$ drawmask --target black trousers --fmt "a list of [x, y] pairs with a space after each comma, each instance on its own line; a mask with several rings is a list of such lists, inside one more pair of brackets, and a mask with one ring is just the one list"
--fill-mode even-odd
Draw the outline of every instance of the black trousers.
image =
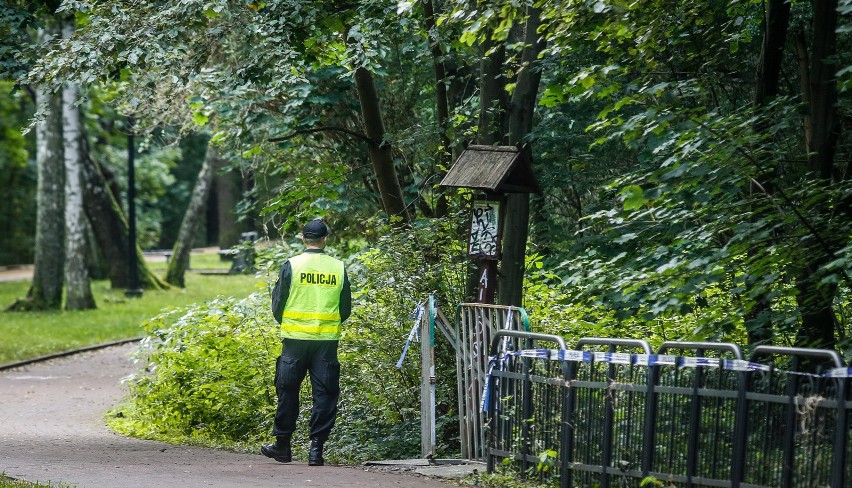
[[282, 339], [282, 352], [276, 363], [275, 384], [278, 401], [272, 433], [276, 436], [290, 436], [295, 431], [300, 408], [299, 393], [305, 374], [309, 372], [312, 389], [313, 405], [310, 423], [310, 438], [324, 443], [335, 423], [340, 389], [339, 385], [340, 367], [337, 357], [338, 340], [304, 340]]

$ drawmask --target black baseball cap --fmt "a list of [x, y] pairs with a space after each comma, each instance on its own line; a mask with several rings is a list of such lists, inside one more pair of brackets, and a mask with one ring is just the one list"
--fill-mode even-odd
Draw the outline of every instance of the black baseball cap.
[[310, 221], [304, 226], [302, 233], [303, 237], [312, 239], [325, 237], [331, 233], [328, 227], [321, 218], [317, 218]]

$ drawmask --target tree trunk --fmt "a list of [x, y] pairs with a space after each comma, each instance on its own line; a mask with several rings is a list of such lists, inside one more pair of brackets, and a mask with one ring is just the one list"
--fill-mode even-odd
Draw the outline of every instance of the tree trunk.
[[36, 136], [37, 143], [36, 158], [38, 170], [37, 181], [37, 207], [33, 281], [26, 301], [16, 304], [11, 308], [60, 309], [62, 305], [62, 294], [64, 274], [64, 188], [65, 172], [62, 154], [62, 108], [61, 97], [40, 87], [36, 87], [36, 99], [38, 103], [46, 105], [45, 118], [37, 123]]
[[836, 150], [840, 132], [839, 118], [836, 107], [837, 99], [836, 63], [835, 62], [836, 48], [837, 0], [815, 0], [814, 5], [814, 34], [809, 78], [810, 82], [810, 112], [812, 124], [812, 145], [808, 160], [810, 169], [818, 176], [826, 181], [832, 178]]
[[796, 278], [797, 303], [802, 319], [802, 326], [796, 338], [796, 347], [824, 348], [829, 349], [834, 347], [837, 342], [835, 337], [836, 319], [833, 308], [834, 297], [837, 290], [837, 284], [825, 284], [821, 283], [822, 274], [818, 272], [818, 267], [827, 263], [829, 259], [823, 259], [822, 262], [815, 260], [806, 268], [802, 270]]
[[[128, 232], [128, 223], [116, 196], [108, 183], [109, 179], [104, 173], [104, 169], [91, 157], [85, 137], [82, 137], [83, 147], [82, 165], [84, 188], [84, 204], [86, 215], [92, 227], [95, 240], [105, 259], [112, 289], [126, 289], [130, 287], [128, 254], [127, 249], [129, 245]], [[141, 286], [148, 289], [163, 289], [168, 287], [148, 268], [141, 250], [137, 247], [137, 254], [140, 282]]]
[[[424, 16], [425, 24], [429, 37], [430, 48], [435, 76], [436, 108], [437, 121], [441, 146], [439, 154], [439, 164], [445, 168], [449, 168], [452, 163], [452, 142], [448, 134], [449, 126], [449, 97], [447, 85], [445, 65], [443, 59], [444, 55], [441, 49], [438, 37], [433, 4], [432, 0], [424, 0]], [[445, 194], [440, 192], [432, 210], [434, 217], [444, 217], [448, 211], [448, 202]]]
[[[811, 97], [809, 73], [810, 69], [809, 64], [809, 57], [804, 30], [799, 30], [796, 36], [796, 46], [800, 77], [801, 97], [804, 103], [808, 103]], [[812, 137], [811, 133], [812, 127], [811, 114], [806, 112], [803, 119], [804, 133], [805, 152], [810, 154], [812, 143]]]
[[[82, 151], [79, 109], [75, 105], [79, 91], [77, 85], [69, 84], [64, 87], [62, 92], [63, 114], [63, 129], [65, 172], [65, 249], [66, 253], [65, 266], [66, 298], [65, 309], [70, 310], [79, 310], [95, 308], [95, 302], [92, 294], [86, 256], [88, 251], [85, 214], [83, 206], [82, 163]], [[63, 35], [70, 36], [73, 31], [73, 21], [68, 21], [63, 27]]]
[[[807, 77], [809, 94], [808, 102], [811, 126], [809, 131], [811, 147], [808, 156], [808, 166], [814, 177], [829, 185], [834, 174], [834, 160], [840, 133], [839, 119], [836, 107], [837, 101], [836, 69], [834, 61], [836, 54], [837, 0], [816, 0], [814, 4], [814, 29], [810, 70], [802, 75]], [[802, 315], [802, 327], [797, 338], [797, 345], [812, 347], [832, 347], [835, 343], [835, 327], [836, 323], [833, 307], [837, 286], [821, 283], [822, 274], [819, 269], [832, 259], [835, 251], [843, 246], [846, 241], [846, 236], [831, 236], [830, 241], [822, 243], [829, 249], [813, 248], [820, 251], [804, 253], [806, 261], [797, 277], [797, 302]]]
[[204, 207], [208, 197], [214, 174], [213, 168], [217, 165], [218, 153], [212, 145], [208, 145], [206, 155], [200, 171], [179, 231], [167, 272], [166, 281], [170, 284], [181, 287], [185, 287], [185, 273], [189, 265], [190, 254], [199, 223], [204, 215]]
[[216, 173], [214, 177], [214, 183], [216, 199], [216, 213], [218, 232], [215, 240], [220, 248], [225, 249], [230, 248], [238, 244], [240, 240], [240, 229], [237, 224], [236, 209], [238, 198], [238, 184], [237, 173], [231, 171], [224, 173]]
[[[791, 7], [787, 0], [771, 0], [766, 4], [765, 31], [762, 46], [761, 56], [758, 62], [755, 98], [755, 106], [758, 111], [778, 94], [781, 68], [789, 23]], [[774, 332], [769, 321], [771, 309], [771, 300], [765, 291], [761, 291], [757, 297], [754, 306], [749, 309], [744, 318], [748, 341], [752, 345], [770, 342]], [[752, 183], [749, 189], [751, 193], [773, 192], [774, 168], [773, 174], [759, 175], [760, 185]], [[768, 121], [761, 114], [755, 125], [755, 132], [764, 132]], [[756, 253], [757, 249], [750, 249], [750, 253]], [[759, 280], [750, 280], [753, 284]]]
[[[506, 144], [508, 139], [506, 118], [508, 101], [505, 86], [507, 81], [503, 73], [505, 58], [505, 49], [501, 46], [496, 46], [489, 36], [483, 44], [480, 65], [480, 73], [479, 114], [477, 136], [477, 143], [483, 145], [501, 145]], [[477, 297], [481, 278], [479, 265], [468, 266], [465, 295], [469, 297]], [[493, 267], [484, 267], [483, 270], [487, 275], [486, 279], [492, 283], [497, 282], [498, 303], [505, 304], [502, 300], [502, 289], [505, 285], [502, 267], [499, 271], [500, 280], [491, 274], [495, 271]], [[507, 242], [512, 243], [514, 228], [512, 232], [503, 231], [503, 240], [502, 244], [504, 254]], [[506, 228], [507, 219], [503, 218], [502, 225]]]
[[380, 106], [372, 73], [362, 67], [356, 70], [355, 75], [356, 88], [359, 98], [366, 135], [371, 141], [368, 148], [384, 209], [392, 225], [403, 227], [410, 223], [410, 218], [405, 205], [402, 192], [393, 161], [393, 157], [390, 145], [384, 142], [385, 133]]
[[492, 49], [491, 41], [487, 40], [482, 50], [488, 54], [483, 56], [480, 67], [480, 111], [478, 125], [478, 143], [484, 145], [505, 144], [507, 140], [506, 109], [508, 103], [506, 89], [506, 79], [503, 74], [505, 58], [505, 51], [503, 47], [499, 46]]
[[765, 33], [762, 45], [762, 50], [757, 69], [757, 87], [755, 99], [756, 105], [762, 107], [770, 99], [777, 95], [779, 86], [779, 79], [790, 18], [791, 6], [789, 0], [769, 0], [766, 7], [765, 26]]
[[[522, 306], [526, 248], [529, 231], [530, 195], [525, 193], [508, 194], [504, 228], [503, 256], [502, 254], [500, 281], [498, 288], [498, 304]], [[522, 64], [513, 94], [508, 121], [510, 144], [520, 144], [532, 129], [535, 104], [541, 75], [536, 63], [539, 54], [544, 48], [544, 42], [538, 33], [541, 10], [530, 7], [525, 28], [525, 48], [521, 57]]]

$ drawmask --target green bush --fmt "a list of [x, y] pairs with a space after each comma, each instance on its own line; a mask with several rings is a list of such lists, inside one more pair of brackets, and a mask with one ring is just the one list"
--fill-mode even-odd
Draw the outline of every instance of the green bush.
[[274, 362], [280, 350], [274, 321], [268, 311], [267, 297], [257, 293], [243, 299], [218, 299], [191, 308], [182, 314], [176, 311], [161, 314], [146, 323], [145, 330], [148, 335], [142, 342], [137, 356], [143, 368], [127, 379], [129, 390], [127, 401], [111, 414], [111, 425], [119, 431], [139, 437], [242, 448], [255, 445], [268, 432], [274, 405], [275, 394], [271, 379], [274, 374]]
[[[456, 235], [447, 227], [453, 225], [452, 219], [433, 221], [406, 231], [389, 231], [351, 261], [348, 268], [358, 293], [353, 315], [346, 324], [341, 350], [343, 400], [337, 436], [340, 440], [340, 455], [349, 461], [372, 459], [400, 459], [420, 456], [420, 357], [418, 344], [413, 343], [399, 370], [395, 367], [414, 322], [412, 314], [417, 305], [434, 292], [439, 302], [453, 307], [460, 300], [465, 268], [459, 243], [449, 236]], [[438, 456], [457, 455], [459, 450], [454, 352], [446, 341], [436, 332], [437, 418]]]

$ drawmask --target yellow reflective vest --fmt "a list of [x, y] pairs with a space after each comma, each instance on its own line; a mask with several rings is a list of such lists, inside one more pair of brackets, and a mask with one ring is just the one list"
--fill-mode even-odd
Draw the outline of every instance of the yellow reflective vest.
[[281, 329], [283, 338], [307, 340], [338, 340], [341, 336], [340, 297], [344, 282], [344, 263], [323, 253], [303, 253], [290, 259], [291, 273], [289, 296], [282, 312]]

